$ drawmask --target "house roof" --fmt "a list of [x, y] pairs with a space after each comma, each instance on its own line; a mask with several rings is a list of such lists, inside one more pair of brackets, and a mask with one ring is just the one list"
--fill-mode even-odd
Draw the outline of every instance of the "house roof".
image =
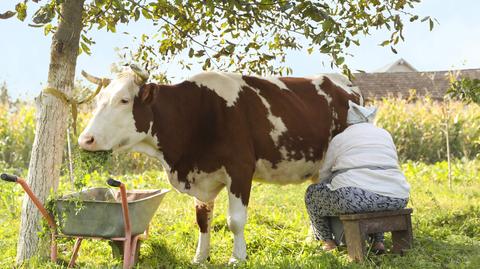
[[397, 72], [418, 72], [418, 70], [413, 67], [413, 66], [404, 59], [400, 57], [400, 59], [381, 68], [377, 69], [374, 73]]
[[467, 77], [480, 79], [480, 69], [463, 69], [465, 70], [445, 71], [419, 72], [397, 72], [375, 73], [358, 73], [354, 74], [353, 84], [359, 87], [366, 99], [372, 99], [385, 97], [389, 96], [407, 98], [411, 89], [415, 89], [418, 96], [423, 96], [429, 94], [433, 99], [442, 100], [449, 86], [449, 74], [452, 73], [457, 75], [460, 77]]

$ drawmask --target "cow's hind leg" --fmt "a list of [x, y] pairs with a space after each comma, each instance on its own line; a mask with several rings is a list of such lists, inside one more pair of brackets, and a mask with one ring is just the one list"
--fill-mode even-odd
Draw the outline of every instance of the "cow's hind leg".
[[195, 256], [192, 263], [200, 263], [204, 261], [209, 258], [210, 244], [210, 230], [211, 222], [213, 215], [214, 204], [214, 200], [206, 203], [199, 200], [195, 198], [196, 219], [200, 230], [199, 235], [196, 252]]
[[234, 240], [233, 253], [230, 259], [229, 263], [235, 263], [239, 261], [244, 261], [247, 257], [246, 246], [246, 242], [244, 236], [244, 228], [247, 221], [247, 205], [243, 204], [241, 198], [229, 192], [229, 199], [228, 220], [227, 218], [229, 228], [234, 236]]

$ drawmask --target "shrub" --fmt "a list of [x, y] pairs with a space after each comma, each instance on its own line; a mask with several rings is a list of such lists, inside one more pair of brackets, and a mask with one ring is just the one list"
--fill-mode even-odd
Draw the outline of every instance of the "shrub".
[[428, 98], [411, 102], [407, 100], [388, 98], [373, 103], [380, 108], [377, 118], [377, 125], [386, 129], [391, 133], [396, 145], [401, 161], [410, 160], [422, 161], [430, 163], [446, 160], [447, 156], [446, 139], [446, 127], [448, 122], [448, 131], [451, 156], [455, 158], [464, 158], [472, 159], [477, 158], [480, 151], [480, 107], [476, 105], [466, 105], [460, 102], [435, 102]]
[[[392, 134], [398, 150], [401, 161], [409, 160], [422, 161], [430, 163], [446, 160], [445, 124], [448, 119], [451, 154], [454, 158], [464, 158], [473, 159], [479, 157], [480, 147], [480, 107], [474, 104], [466, 105], [459, 102], [440, 103], [432, 101], [428, 98], [411, 103], [407, 100], [388, 98], [373, 103], [380, 108], [376, 124], [386, 129]], [[15, 168], [21, 171], [28, 168], [29, 159], [35, 131], [35, 110], [32, 104], [21, 102], [13, 104], [0, 104], [0, 166]], [[71, 140], [72, 141], [74, 166], [79, 168], [80, 172], [76, 171], [75, 176], [82, 180], [83, 175], [98, 170], [99, 172], [108, 171], [112, 174], [138, 173], [150, 168], [160, 167], [159, 162], [142, 154], [134, 153], [115, 155], [101, 166], [86, 168], [80, 154], [76, 143], [78, 135], [72, 135]], [[77, 130], [82, 130], [86, 124], [89, 117], [88, 113], [84, 111], [79, 113]], [[63, 174], [68, 174], [67, 151], [65, 149]]]

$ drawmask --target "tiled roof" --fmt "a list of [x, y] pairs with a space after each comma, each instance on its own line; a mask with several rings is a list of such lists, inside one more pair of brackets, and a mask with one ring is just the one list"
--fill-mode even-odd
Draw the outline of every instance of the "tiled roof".
[[358, 73], [354, 74], [353, 84], [359, 87], [366, 99], [372, 99], [392, 96], [397, 97], [408, 98], [410, 89], [415, 89], [418, 97], [428, 94], [434, 99], [441, 100], [445, 94], [449, 86], [449, 72], [456, 74], [460, 77], [467, 77], [480, 79], [480, 69], [463, 69], [465, 70], [447, 71], [421, 72], [404, 72], [382, 73]]

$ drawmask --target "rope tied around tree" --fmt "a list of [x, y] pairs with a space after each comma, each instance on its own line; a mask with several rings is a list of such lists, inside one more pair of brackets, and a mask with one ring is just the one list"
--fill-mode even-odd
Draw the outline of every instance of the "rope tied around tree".
[[43, 94], [49, 94], [57, 98], [67, 105], [70, 105], [71, 109], [72, 117], [72, 126], [75, 134], [77, 134], [76, 129], [77, 124], [78, 106], [82, 104], [90, 102], [94, 98], [98, 95], [102, 88], [106, 87], [110, 83], [110, 79], [102, 78], [95, 91], [90, 95], [81, 100], [77, 100], [74, 96], [73, 98], [69, 97], [63, 92], [55, 88], [49, 87], [42, 90]]

